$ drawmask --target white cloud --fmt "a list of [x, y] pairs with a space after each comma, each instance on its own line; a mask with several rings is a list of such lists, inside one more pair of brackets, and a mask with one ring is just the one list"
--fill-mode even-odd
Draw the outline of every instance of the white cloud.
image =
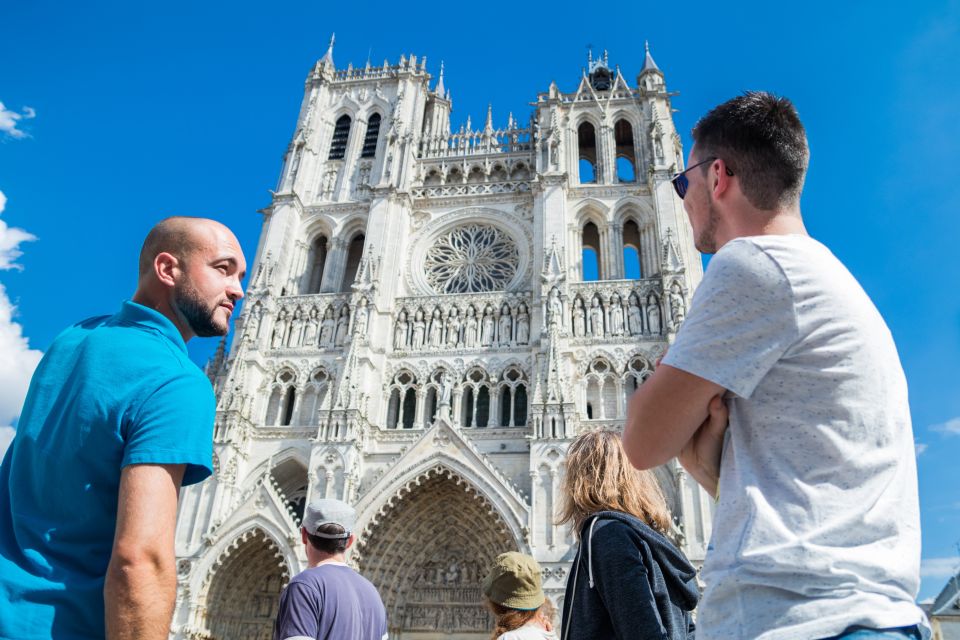
[[[16, 308], [7, 296], [5, 288], [0, 283], [0, 457], [5, 452], [13, 435], [12, 423], [20, 413], [32, 374], [42, 356], [42, 352], [30, 348], [27, 338], [23, 336], [22, 326], [15, 321]], [[19, 249], [20, 243], [36, 239], [33, 235], [21, 229], [8, 227], [4, 222], [0, 220], [0, 271], [21, 268], [14, 262], [22, 253]], [[0, 191], [0, 214], [6, 206], [6, 197]]]
[[948, 556], [950, 557], [930, 558], [921, 560], [921, 578], [948, 578], [954, 575], [960, 567], [960, 559], [956, 556]]
[[928, 428], [932, 431], [939, 432], [950, 435], [960, 435], [960, 417], [957, 417], [950, 419], [943, 423], [933, 425]]
[[36, 112], [33, 108], [25, 106], [21, 113], [12, 110], [8, 110], [2, 102], [0, 102], [0, 131], [14, 138], [23, 138], [29, 135], [21, 129], [18, 129], [18, 124], [23, 120], [31, 119], [36, 117]]
[[929, 445], [924, 443], [915, 442], [915, 455], [918, 457], [922, 455], [927, 449]]

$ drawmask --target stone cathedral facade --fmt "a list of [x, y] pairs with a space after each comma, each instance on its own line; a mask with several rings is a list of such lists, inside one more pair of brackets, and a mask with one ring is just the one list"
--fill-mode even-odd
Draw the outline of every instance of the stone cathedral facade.
[[[214, 478], [183, 491], [176, 537], [179, 589], [172, 636], [193, 639], [249, 640], [269, 638], [280, 589], [306, 562], [298, 529], [305, 502], [316, 496], [337, 497], [357, 506], [359, 538], [349, 560], [378, 587], [387, 607], [391, 638], [487, 638], [492, 625], [478, 586], [494, 556], [509, 549], [533, 554], [542, 565], [545, 590], [559, 609], [573, 552], [571, 532], [554, 524], [566, 449], [575, 435], [589, 429], [622, 429], [627, 398], [647, 377], [679, 326], [703, 270], [684, 211], [669, 181], [683, 161], [664, 76], [647, 51], [633, 84], [604, 55], [570, 78], [568, 93], [553, 83], [537, 96], [530, 119], [495, 124], [489, 108], [484, 122], [451, 127], [452, 98], [444, 83], [443, 65], [433, 79], [423, 58], [401, 56], [397, 64], [337, 69], [330, 50], [309, 72], [299, 116], [273, 200], [266, 209], [249, 288], [229, 355], [220, 350], [208, 369], [218, 394]], [[696, 564], [702, 561], [711, 527], [711, 501], [675, 462], [656, 470], [672, 510], [683, 549]]]

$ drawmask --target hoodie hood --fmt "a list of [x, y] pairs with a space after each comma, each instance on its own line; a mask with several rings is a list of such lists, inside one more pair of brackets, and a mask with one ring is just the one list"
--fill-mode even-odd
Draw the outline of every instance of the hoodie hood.
[[643, 540], [649, 549], [653, 559], [661, 568], [664, 579], [681, 606], [687, 610], [693, 610], [699, 601], [700, 592], [696, 582], [696, 570], [671, 541], [638, 518], [622, 512], [614, 511], [602, 511], [591, 515], [584, 523], [580, 533], [581, 547], [585, 546], [587, 555], [590, 587], [594, 587], [592, 562], [593, 548], [593, 529], [599, 519], [617, 520], [630, 526]]

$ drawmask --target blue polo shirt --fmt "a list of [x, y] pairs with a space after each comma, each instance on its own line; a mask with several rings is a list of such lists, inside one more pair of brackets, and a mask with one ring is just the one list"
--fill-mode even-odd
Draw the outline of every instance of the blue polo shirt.
[[20, 640], [104, 638], [103, 587], [114, 538], [121, 468], [133, 464], [186, 464], [183, 485], [199, 482], [212, 473], [212, 434], [215, 406], [212, 386], [198, 367], [189, 360], [185, 343], [174, 325], [158, 312], [128, 300], [116, 315], [89, 319], [67, 329], [56, 338], [35, 370], [14, 438], [0, 466], [0, 637]]

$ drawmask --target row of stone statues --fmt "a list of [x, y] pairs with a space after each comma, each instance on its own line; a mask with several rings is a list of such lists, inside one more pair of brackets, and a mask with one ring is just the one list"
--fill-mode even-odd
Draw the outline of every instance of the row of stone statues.
[[660, 335], [665, 325], [676, 329], [683, 322], [685, 314], [685, 303], [680, 285], [674, 282], [667, 294], [668, 311], [667, 322], [663, 321], [661, 301], [657, 294], [652, 292], [644, 296], [632, 291], [625, 302], [619, 293], [614, 293], [606, 298], [599, 293], [592, 295], [587, 303], [579, 293], [573, 299], [567, 324], [559, 291], [556, 287], [549, 292], [546, 307], [546, 317], [548, 326], [555, 324], [568, 328], [573, 337], [589, 337], [596, 338], [650, 335]]
[[283, 307], [277, 315], [270, 341], [270, 349], [290, 348], [315, 346], [321, 349], [340, 347], [347, 343], [351, 335], [363, 335], [366, 331], [369, 318], [369, 311], [366, 299], [361, 299], [353, 313], [348, 304], [343, 304], [335, 309], [333, 305], [327, 307], [321, 315], [319, 308], [315, 306], [306, 311], [300, 307], [291, 311]]
[[411, 319], [408, 311], [404, 308], [398, 313], [394, 328], [393, 347], [397, 351], [453, 349], [500, 346], [527, 345], [530, 338], [530, 316], [526, 303], [520, 303], [514, 310], [505, 302], [498, 310], [488, 303], [480, 313], [472, 304], [467, 306], [463, 316], [456, 305], [451, 306], [445, 315], [439, 306], [435, 307], [428, 318], [423, 308], [418, 308]]

